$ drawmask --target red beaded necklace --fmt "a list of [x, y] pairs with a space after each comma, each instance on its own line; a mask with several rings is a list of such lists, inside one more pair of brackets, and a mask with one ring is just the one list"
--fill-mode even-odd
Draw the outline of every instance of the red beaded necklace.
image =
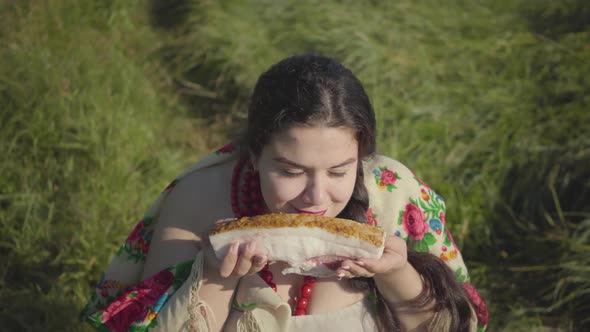
[[[258, 174], [254, 169], [246, 156], [237, 162], [233, 170], [231, 181], [231, 202], [232, 210], [236, 218], [261, 214], [264, 212], [264, 205], [260, 189], [260, 180]], [[296, 299], [296, 305], [293, 311], [293, 316], [307, 315], [307, 309], [309, 306], [312, 293], [312, 287], [317, 280], [315, 277], [305, 276], [303, 285], [300, 292], [301, 296]], [[258, 274], [276, 293], [277, 287], [273, 281], [274, 277], [267, 264]], [[243, 182], [239, 191], [240, 183], [240, 177], [243, 171], [244, 165], [247, 165], [248, 169], [244, 176]]]

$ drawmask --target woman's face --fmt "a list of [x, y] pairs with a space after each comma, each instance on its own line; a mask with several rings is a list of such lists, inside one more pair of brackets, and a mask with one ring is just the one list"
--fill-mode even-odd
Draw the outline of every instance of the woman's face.
[[334, 217], [342, 211], [348, 202], [352, 194], [357, 175], [358, 149], [358, 144], [352, 129], [344, 128], [304, 127], [294, 127], [273, 135], [269, 143], [263, 149], [259, 157], [255, 159], [254, 164], [260, 175], [261, 189], [264, 200], [270, 212], [297, 213], [305, 213], [322, 215]]

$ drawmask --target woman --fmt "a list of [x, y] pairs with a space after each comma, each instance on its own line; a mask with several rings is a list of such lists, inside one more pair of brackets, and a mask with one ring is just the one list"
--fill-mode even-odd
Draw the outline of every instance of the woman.
[[[250, 105], [247, 130], [242, 139], [219, 150], [192, 167], [166, 188], [128, 238], [103, 276], [82, 317], [98, 328], [119, 331], [170, 331], [185, 330], [208, 331], [280, 331], [304, 329], [310, 331], [381, 331], [422, 329], [439, 330], [474, 330], [488, 321], [485, 306], [469, 283], [466, 269], [449, 232], [445, 228], [445, 208], [442, 198], [398, 162], [375, 154], [375, 119], [371, 104], [361, 84], [349, 70], [329, 58], [306, 55], [290, 57], [273, 66], [258, 79]], [[319, 214], [350, 219], [380, 227], [388, 233], [385, 251], [380, 259], [344, 260], [337, 270], [338, 277], [316, 280], [296, 275], [281, 275], [282, 263], [267, 265], [267, 257], [258, 253], [254, 245], [236, 243], [220, 263], [212, 255], [206, 237], [215, 220], [274, 212]]]

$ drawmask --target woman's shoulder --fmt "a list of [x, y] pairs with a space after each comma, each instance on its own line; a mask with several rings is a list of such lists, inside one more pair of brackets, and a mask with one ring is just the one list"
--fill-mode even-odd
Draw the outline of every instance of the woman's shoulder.
[[232, 171], [237, 159], [235, 154], [229, 153], [219, 154], [219, 149], [192, 166], [174, 180], [174, 185], [170, 187], [161, 207], [160, 219], [166, 224], [173, 223], [189, 223], [174, 226], [180, 226], [198, 233], [202, 227], [219, 219], [231, 217], [231, 205], [228, 199], [230, 195]]
[[225, 156], [209, 156], [194, 165], [171, 183], [153, 205], [148, 213], [155, 222], [150, 225], [153, 232], [144, 268], [144, 276], [148, 276], [167, 267], [192, 258], [198, 249], [202, 248], [209, 232], [212, 228], [216, 220], [228, 218], [233, 216], [229, 200], [231, 176], [236, 157], [229, 154]]

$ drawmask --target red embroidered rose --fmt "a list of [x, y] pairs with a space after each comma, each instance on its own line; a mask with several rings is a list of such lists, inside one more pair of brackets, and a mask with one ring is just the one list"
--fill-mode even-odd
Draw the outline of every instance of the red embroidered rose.
[[233, 143], [229, 143], [218, 150], [219, 153], [227, 153], [231, 152], [234, 148], [234, 144]]
[[134, 242], [138, 239], [139, 235], [144, 228], [144, 224], [143, 220], [138, 223], [130, 234], [127, 239], [127, 242], [131, 242], [130, 243]]
[[470, 299], [476, 313], [478, 320], [478, 325], [487, 325], [489, 318], [489, 313], [486, 306], [485, 302], [481, 298], [479, 294], [476, 290], [471, 284], [467, 283], [462, 283], [463, 286]]
[[402, 216], [402, 221], [404, 229], [412, 239], [417, 240], [422, 240], [423, 237], [428, 228], [428, 224], [424, 221], [425, 217], [424, 212], [414, 204], [410, 203], [406, 205], [404, 212]]
[[374, 226], [377, 226], [377, 221], [375, 217], [371, 208], [369, 208], [366, 213], [366, 217], [367, 219], [366, 224]]
[[141, 296], [138, 295], [132, 298], [129, 296], [134, 296], [136, 292], [128, 292], [110, 304], [104, 310], [102, 317], [103, 323], [112, 330], [116, 332], [125, 332], [129, 326], [145, 312], [145, 306], [136, 299]]
[[156, 303], [159, 298], [163, 295], [172, 284], [174, 276], [169, 270], [162, 270], [149, 278], [139, 283], [131, 290], [127, 292], [118, 299], [114, 301], [105, 308], [102, 318], [103, 323], [115, 332], [125, 332], [132, 323], [137, 320], [143, 320], [148, 313], [147, 307]]
[[393, 171], [386, 169], [382, 171], [381, 170], [380, 180], [381, 184], [385, 186], [390, 185], [394, 185], [397, 180], [397, 176], [396, 175]]
[[158, 295], [158, 299], [163, 293], [163, 290], [165, 290], [171, 286], [173, 282], [174, 277], [173, 273], [167, 270], [162, 270], [151, 277], [147, 279], [142, 282], [147, 287], [158, 292], [162, 293]]
[[439, 218], [442, 224], [445, 225], [446, 220], [446, 216], [444, 212], [441, 211], [439, 215]]

